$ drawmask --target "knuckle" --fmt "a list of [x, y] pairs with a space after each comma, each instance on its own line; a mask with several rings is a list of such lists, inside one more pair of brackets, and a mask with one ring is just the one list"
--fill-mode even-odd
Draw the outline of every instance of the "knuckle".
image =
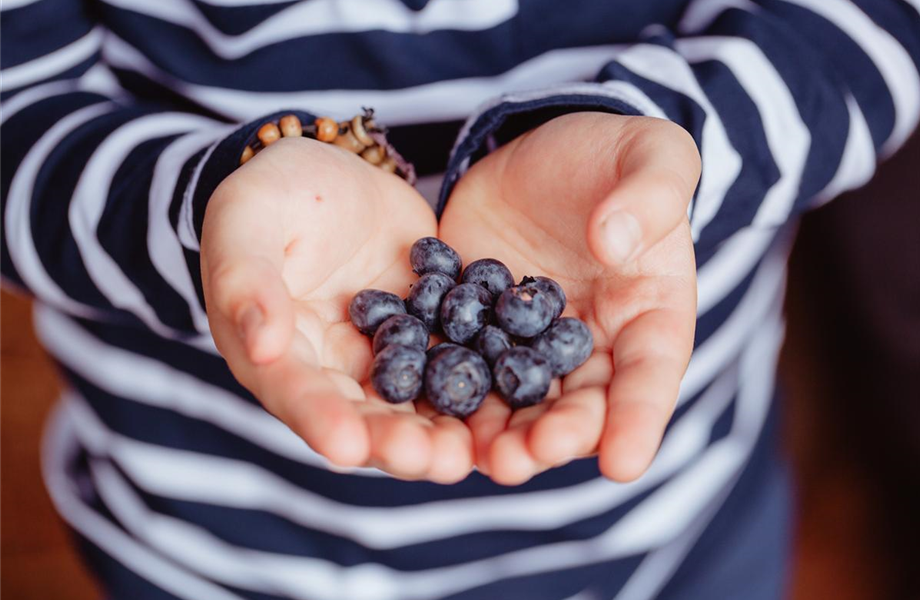
[[694, 186], [689, 183], [684, 175], [676, 170], [669, 169], [657, 181], [662, 197], [682, 210], [684, 210], [689, 202], [693, 192]]

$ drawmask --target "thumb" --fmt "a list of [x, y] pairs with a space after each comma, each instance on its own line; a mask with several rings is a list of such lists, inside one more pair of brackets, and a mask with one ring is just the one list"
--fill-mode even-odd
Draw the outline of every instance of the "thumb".
[[235, 328], [234, 335], [243, 345], [246, 356], [255, 364], [263, 364], [273, 361], [285, 352], [291, 343], [294, 331], [294, 312], [293, 303], [279, 271], [270, 263], [259, 257], [249, 257], [223, 265], [209, 277], [208, 311], [217, 310], [225, 321]]
[[218, 343], [242, 346], [243, 354], [254, 364], [264, 364], [275, 360], [287, 350], [293, 340], [295, 316], [294, 303], [282, 276], [284, 256], [284, 237], [280, 226], [256, 204], [241, 202], [216, 202], [208, 207], [202, 234], [202, 278], [207, 309], [213, 333]]
[[628, 264], [667, 235], [686, 218], [688, 207], [700, 175], [700, 158], [694, 141], [686, 131], [673, 123], [656, 119], [643, 119], [642, 125], [633, 130], [617, 159], [620, 173], [614, 188], [594, 208], [589, 218], [587, 237], [590, 248], [596, 259], [609, 266], [618, 267]]

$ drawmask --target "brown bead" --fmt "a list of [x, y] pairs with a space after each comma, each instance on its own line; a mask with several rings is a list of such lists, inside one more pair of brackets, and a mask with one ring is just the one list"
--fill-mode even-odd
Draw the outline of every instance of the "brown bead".
[[397, 169], [397, 162], [392, 156], [388, 156], [380, 163], [379, 167], [383, 170], [390, 173], [395, 173]]
[[337, 136], [333, 143], [338, 146], [356, 154], [360, 153], [365, 149], [365, 145], [361, 143], [348, 128], [345, 132]]
[[284, 137], [301, 137], [303, 132], [302, 126], [299, 118], [295, 115], [286, 115], [280, 119], [279, 124], [281, 132]]
[[351, 121], [351, 130], [360, 143], [366, 146], [371, 146], [375, 143], [373, 139], [369, 134], [365, 125], [364, 117], [360, 115], [356, 115]]
[[282, 137], [278, 126], [270, 122], [265, 124], [258, 130], [257, 137], [264, 146], [268, 146]]
[[316, 119], [315, 123], [316, 131], [316, 139], [322, 142], [334, 142], [338, 136], [339, 126], [333, 119], [326, 117], [321, 117]]
[[374, 145], [366, 149], [361, 153], [361, 157], [369, 163], [375, 165], [380, 164], [386, 157], [386, 149], [380, 145]]
[[254, 156], [255, 152], [251, 146], [247, 145], [244, 149], [241, 155], [240, 160], [240, 165], [244, 164], [250, 159]]

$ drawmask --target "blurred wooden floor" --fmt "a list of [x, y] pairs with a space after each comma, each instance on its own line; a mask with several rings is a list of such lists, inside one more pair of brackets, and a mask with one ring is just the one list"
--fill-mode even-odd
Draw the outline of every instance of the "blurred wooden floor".
[[32, 334], [30, 302], [3, 291], [0, 297], [0, 426], [0, 471], [2, 478], [0, 490], [0, 516], [2, 577], [0, 581], [0, 597], [11, 600], [94, 600], [99, 597], [70, 546], [64, 529], [42, 484], [39, 467], [39, 443], [43, 424], [59, 388], [54, 370]]
[[[916, 204], [920, 145], [916, 136], [911, 147], [883, 168], [888, 173], [859, 194], [851, 194], [807, 219], [793, 257], [788, 299], [789, 330], [781, 370], [789, 390], [785, 410], [783, 441], [791, 455], [797, 480], [800, 506], [791, 600], [906, 600], [919, 597], [903, 591], [904, 569], [916, 570], [917, 548], [915, 532], [905, 536], [902, 518], [891, 511], [917, 512], [898, 503], [901, 481], [882, 481], [872, 462], [853, 455], [863, 447], [853, 442], [853, 431], [838, 422], [839, 402], [853, 373], [840, 370], [830, 333], [841, 326], [841, 317], [826, 311], [827, 298], [847, 292], [822, 279], [823, 264], [809, 261], [809, 255], [820, 254], [823, 228], [831, 221], [820, 213], [866, 215], [864, 203], [874, 194], [873, 207], [900, 195]], [[0, 301], [0, 395], [2, 402], [0, 421], [2, 532], [0, 595], [10, 600], [89, 600], [99, 598], [67, 541], [67, 536], [42, 486], [39, 470], [39, 435], [58, 388], [53, 371], [32, 335], [29, 302], [4, 292]], [[896, 243], [883, 218], [872, 253]], [[870, 212], [897, 221], [899, 208], [894, 206], [891, 215]], [[896, 454], [895, 460], [910, 461], [911, 457]], [[913, 432], [920, 432], [920, 423], [914, 423]], [[885, 430], [873, 432], [877, 436], [887, 435]], [[892, 395], [903, 392], [895, 385]], [[904, 397], [894, 399], [917, 403]]]

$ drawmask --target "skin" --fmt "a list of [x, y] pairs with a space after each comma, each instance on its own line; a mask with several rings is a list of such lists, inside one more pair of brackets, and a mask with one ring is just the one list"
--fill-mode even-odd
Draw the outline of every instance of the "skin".
[[201, 243], [202, 275], [210, 325], [214, 340], [236, 378], [272, 413], [337, 466], [375, 466], [403, 479], [425, 479], [448, 483], [464, 478], [474, 465], [471, 430], [459, 419], [434, 415], [433, 410], [410, 403], [392, 405], [379, 398], [370, 385], [371, 341], [348, 322], [348, 304], [355, 293], [366, 288], [384, 289], [404, 297], [415, 277], [408, 266], [410, 246], [420, 237], [437, 235], [437, 222], [426, 202], [405, 182], [336, 147], [300, 137], [275, 142], [228, 177], [213, 194], [206, 211]]
[[[577, 112], [553, 120], [507, 144], [470, 168], [454, 191], [439, 227], [425, 201], [410, 186], [342, 149], [303, 138], [278, 140], [228, 177], [214, 193], [207, 208], [201, 246], [202, 275], [212, 335], [234, 374], [268, 409], [321, 454], [338, 466], [375, 466], [401, 478], [451, 483], [466, 477], [474, 465], [501, 484], [517, 484], [554, 465], [597, 453], [602, 473], [621, 482], [637, 478], [651, 462], [676, 401], [678, 385], [689, 360], [695, 321], [695, 265], [685, 212], [699, 176], [699, 157], [692, 139], [678, 126], [661, 120]], [[588, 362], [552, 388], [549, 402], [512, 413], [494, 393], [468, 422], [436, 414], [426, 403], [391, 405], [378, 398], [367, 381], [372, 357], [370, 341], [347, 322], [347, 306], [354, 293], [365, 288], [383, 289], [404, 296], [415, 277], [408, 265], [409, 248], [416, 239], [435, 234], [460, 252], [465, 264], [484, 257], [499, 257], [518, 279], [524, 274], [542, 274], [560, 281], [570, 298], [565, 314], [585, 319], [595, 336], [596, 350]], [[631, 215], [637, 247], [630, 257], [608, 242], [603, 223], [612, 211]]]
[[[522, 483], [542, 471], [575, 458], [597, 454], [601, 471], [612, 480], [629, 481], [643, 474], [654, 457], [673, 409], [692, 348], [696, 307], [696, 271], [686, 211], [700, 174], [700, 159], [692, 138], [681, 128], [664, 120], [593, 113], [576, 113], [554, 119], [512, 141], [474, 165], [460, 180], [442, 217], [440, 235], [467, 261], [489, 256], [500, 257], [518, 279], [524, 274], [541, 274], [559, 281], [569, 298], [564, 315], [584, 319], [595, 337], [594, 353], [584, 365], [564, 378], [555, 399], [512, 413], [494, 393], [468, 421], [474, 436], [478, 466], [497, 482], [510, 485]], [[628, 214], [635, 224], [637, 246], [631, 255], [617, 252], [603, 224], [612, 213]]]

